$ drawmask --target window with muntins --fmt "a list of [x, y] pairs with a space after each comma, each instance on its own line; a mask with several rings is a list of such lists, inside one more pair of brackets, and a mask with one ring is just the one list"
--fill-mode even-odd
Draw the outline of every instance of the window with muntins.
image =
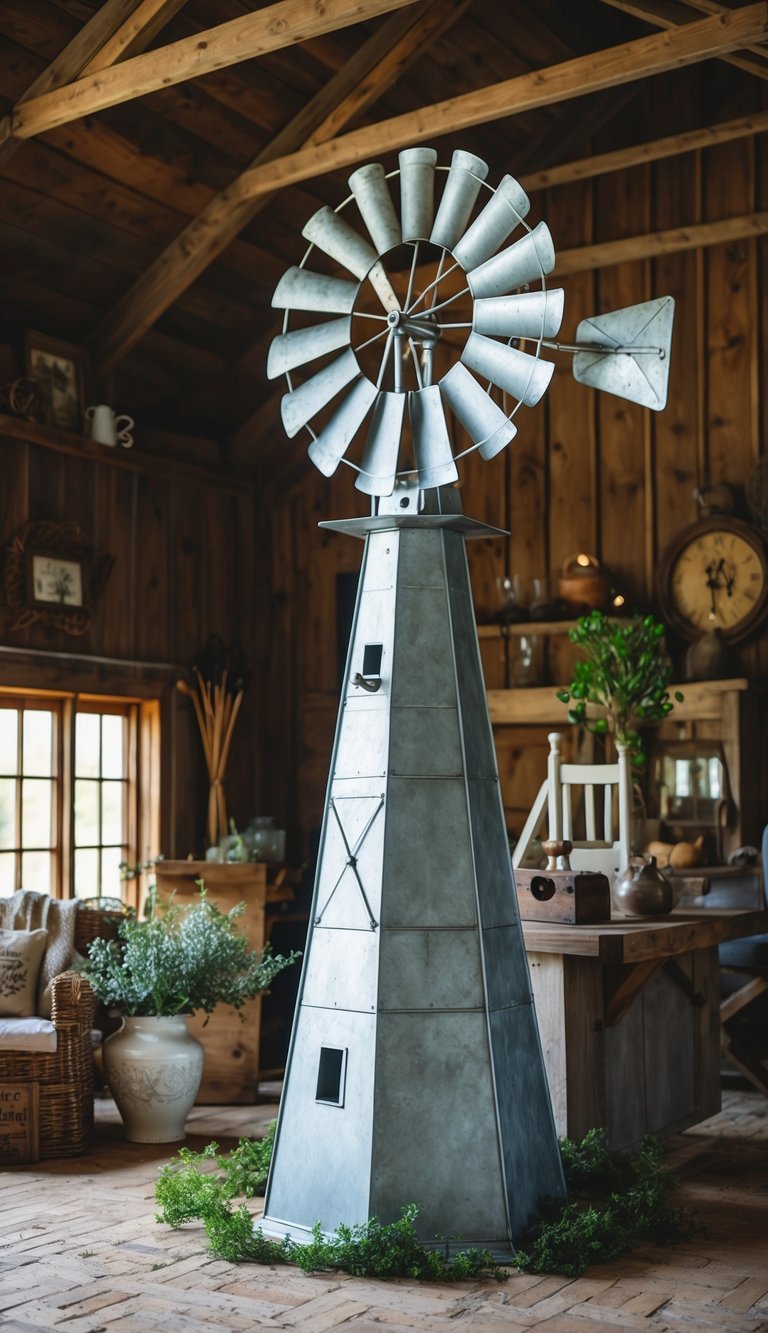
[[61, 897], [123, 897], [122, 864], [133, 866], [146, 857], [149, 831], [141, 829], [142, 806], [138, 764], [146, 704], [138, 700], [45, 693], [27, 695], [0, 690], [0, 897], [24, 888]]

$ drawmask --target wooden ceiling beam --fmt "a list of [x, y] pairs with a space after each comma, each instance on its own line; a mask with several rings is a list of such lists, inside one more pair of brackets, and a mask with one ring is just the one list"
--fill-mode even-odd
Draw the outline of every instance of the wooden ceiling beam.
[[[609, 6], [643, 21], [668, 31], [694, 21], [690, 9], [712, 16], [719, 16], [732, 12], [723, 5], [710, 0], [659, 0], [602, 0]], [[746, 56], [736, 52], [722, 54], [718, 58], [759, 78], [768, 79], [768, 51], [757, 42], [744, 42], [743, 47], [744, 51], [753, 52], [755, 56]]]
[[[279, 132], [252, 165], [257, 166], [300, 145], [308, 147], [328, 139], [379, 98], [426, 45], [449, 28], [469, 6], [470, 0], [420, 0], [413, 8], [391, 15], [311, 101]], [[269, 201], [269, 194], [245, 201], [238, 197], [238, 181], [214, 197], [104, 317], [90, 338], [92, 362], [98, 375], [114, 367], [179, 296], [205, 270]]]
[[562, 164], [536, 172], [521, 174], [520, 180], [527, 191], [545, 189], [621, 170], [692, 151], [704, 149], [725, 142], [762, 133], [768, 130], [768, 109], [750, 115], [665, 137], [658, 140], [639, 144]]
[[280, 0], [274, 4], [160, 48], [124, 61], [119, 65], [87, 75], [73, 83], [25, 100], [11, 112], [12, 132], [17, 138], [29, 138], [66, 123], [164, 88], [310, 39], [412, 4], [415, 0], [310, 0]]
[[710, 222], [630, 237], [562, 251], [556, 255], [555, 277], [559, 278], [573, 273], [605, 268], [612, 265], [656, 258], [670, 254], [746, 239], [752, 239], [768, 234], [768, 211], [761, 211]]
[[107, 68], [133, 56], [144, 50], [149, 43], [185, 4], [187, 0], [141, 0], [137, 7], [103, 45], [81, 69], [78, 74], [80, 78]]
[[[83, 69], [124, 25], [141, 4], [141, 0], [107, 0], [51, 63], [44, 69], [26, 90], [16, 105], [67, 84], [78, 77]], [[13, 111], [0, 118], [0, 168], [16, 150], [19, 140], [14, 137], [12, 123]]]
[[709, 17], [520, 76], [350, 132], [331, 141], [246, 171], [239, 179], [238, 188], [242, 198], [253, 197], [393, 151], [401, 147], [580, 96], [706, 60], [768, 35], [768, 5], [763, 1], [725, 14]]

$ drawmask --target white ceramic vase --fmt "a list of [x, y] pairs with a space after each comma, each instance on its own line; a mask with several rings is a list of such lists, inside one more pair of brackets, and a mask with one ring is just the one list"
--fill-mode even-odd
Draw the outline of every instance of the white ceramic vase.
[[104, 1047], [104, 1065], [107, 1082], [125, 1124], [126, 1137], [129, 1141], [143, 1143], [163, 1143], [185, 1138], [185, 1122], [196, 1096], [202, 1076], [204, 1055], [201, 1043], [189, 1033], [185, 1015], [169, 1017], [125, 1017], [121, 1028], [106, 1040]]

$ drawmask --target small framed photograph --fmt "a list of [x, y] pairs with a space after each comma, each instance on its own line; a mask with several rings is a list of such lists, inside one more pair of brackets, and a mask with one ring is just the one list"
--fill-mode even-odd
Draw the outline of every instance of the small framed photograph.
[[44, 399], [43, 424], [74, 433], [81, 433], [85, 406], [85, 374], [86, 356], [83, 348], [27, 329], [25, 336], [26, 374], [40, 385]]
[[85, 606], [84, 590], [85, 584], [82, 562], [77, 559], [43, 552], [31, 551], [28, 558], [29, 577], [30, 581], [29, 596], [31, 603], [40, 606], [53, 606], [62, 608], [81, 609]]

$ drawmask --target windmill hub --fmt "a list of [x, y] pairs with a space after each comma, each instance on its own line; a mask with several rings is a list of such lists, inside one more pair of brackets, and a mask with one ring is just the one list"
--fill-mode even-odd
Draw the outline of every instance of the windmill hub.
[[387, 320], [390, 328], [394, 330], [396, 336], [403, 338], [410, 338], [422, 344], [433, 344], [440, 338], [440, 327], [434, 316], [427, 315], [417, 318], [411, 316], [400, 310], [394, 310], [389, 313]]

